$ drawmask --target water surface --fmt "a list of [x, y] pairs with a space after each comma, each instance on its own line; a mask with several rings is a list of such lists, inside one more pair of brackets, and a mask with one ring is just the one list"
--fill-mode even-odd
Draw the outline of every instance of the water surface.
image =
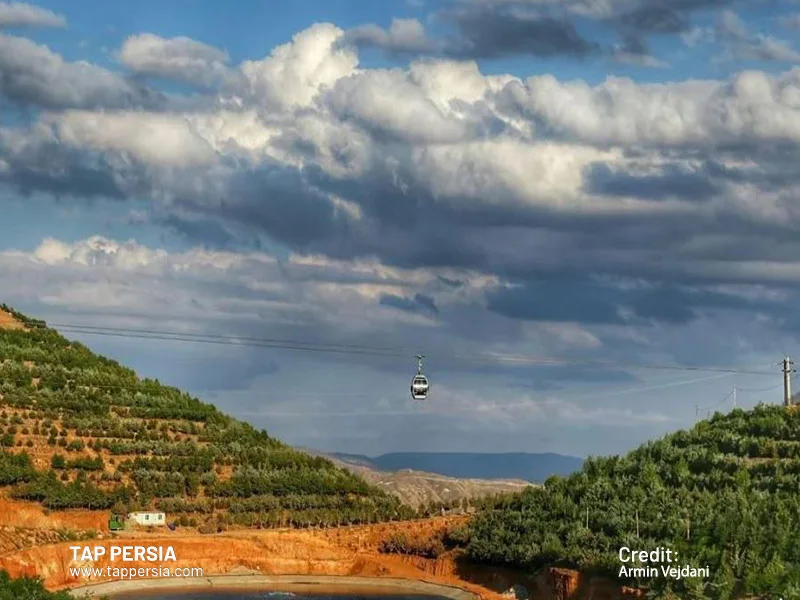
[[156, 591], [128, 592], [111, 596], [111, 600], [443, 600], [439, 597], [428, 595], [368, 594], [349, 593], [335, 594], [324, 594], [292, 593], [238, 590], [163, 590]]

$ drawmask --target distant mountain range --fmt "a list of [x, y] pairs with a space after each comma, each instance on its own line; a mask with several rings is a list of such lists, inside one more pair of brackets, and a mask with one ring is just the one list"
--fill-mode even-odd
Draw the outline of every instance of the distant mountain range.
[[329, 455], [349, 464], [378, 470], [391, 472], [407, 469], [466, 479], [515, 479], [538, 483], [542, 482], [552, 475], [568, 475], [580, 469], [583, 463], [581, 458], [551, 453], [434, 453], [403, 452], [385, 454], [375, 457], [343, 453], [329, 453]]

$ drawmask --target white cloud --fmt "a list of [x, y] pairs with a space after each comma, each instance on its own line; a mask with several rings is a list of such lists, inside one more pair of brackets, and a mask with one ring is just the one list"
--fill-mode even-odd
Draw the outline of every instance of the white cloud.
[[596, 144], [707, 146], [747, 140], [800, 141], [800, 69], [795, 69], [775, 77], [759, 71], [745, 71], [734, 76], [729, 82], [708, 80], [652, 84], [639, 84], [628, 78], [610, 78], [594, 87], [582, 81], [562, 82], [549, 74], [530, 78], [524, 84], [510, 83], [501, 94], [531, 118], [542, 120], [557, 133]]
[[347, 32], [343, 41], [357, 45], [364, 44], [381, 48], [393, 52], [428, 52], [433, 50], [435, 45], [427, 36], [423, 24], [416, 19], [406, 19], [394, 18], [388, 30], [373, 24], [356, 27]]
[[777, 61], [781, 62], [800, 63], [800, 53], [787, 42], [768, 35], [751, 33], [744, 22], [733, 11], [727, 10], [718, 15], [715, 31], [717, 38], [728, 44], [730, 54], [733, 59], [742, 60]]
[[156, 165], [177, 166], [203, 165], [214, 161], [217, 155], [207, 142], [198, 134], [189, 120], [181, 115], [169, 114], [151, 114], [139, 112], [125, 112], [107, 113], [80, 111], [69, 111], [62, 113], [50, 115], [46, 119], [54, 125], [62, 142], [73, 146], [114, 153], [122, 153], [144, 162]]
[[500, 91], [504, 85], [517, 79], [511, 75], [484, 75], [474, 61], [440, 61], [415, 61], [408, 67], [409, 79], [419, 87], [427, 98], [444, 112], [459, 115], [463, 114], [463, 109], [459, 104], [464, 103], [468, 105], [487, 100], [487, 93]]
[[228, 68], [229, 56], [222, 50], [186, 37], [177, 37], [168, 39], [152, 34], [144, 33], [131, 36], [126, 39], [119, 53], [119, 58], [124, 65], [138, 73], [203, 85], [209, 87], [222, 83], [233, 83], [234, 73]]
[[[682, 384], [678, 381], [653, 384], [595, 384], [561, 392], [522, 392], [514, 386], [514, 370], [493, 373], [491, 355], [568, 356], [571, 351], [602, 350], [604, 335], [575, 324], [527, 324], [520, 336], [508, 331], [500, 320], [488, 324], [491, 333], [483, 336], [477, 331], [488, 315], [474, 308], [490, 279], [458, 270], [399, 269], [373, 260], [333, 260], [324, 256], [295, 254], [280, 262], [266, 253], [210, 251], [197, 248], [176, 252], [96, 236], [75, 242], [47, 239], [31, 252], [0, 251], [0, 281], [10, 283], [3, 301], [57, 323], [199, 333], [410, 349], [425, 346], [434, 387], [429, 404], [413, 406], [405, 393], [414, 362], [400, 359], [303, 353], [298, 357], [289, 351], [110, 338], [68, 333], [98, 349], [113, 347], [112, 356], [134, 355], [137, 368], [144, 360], [162, 363], [163, 352], [171, 357], [167, 374], [145, 365], [144, 373], [174, 383], [197, 382], [191, 370], [203, 356], [221, 368], [231, 362], [270, 366], [277, 359], [281, 370], [254, 383], [247, 392], [209, 397], [224, 409], [274, 429], [278, 418], [283, 439], [308, 440], [305, 429], [316, 420], [342, 417], [372, 423], [384, 440], [397, 423], [385, 424], [386, 416], [423, 421], [440, 428], [443, 419], [456, 431], [484, 436], [562, 432], [564, 436], [577, 429], [634, 428], [657, 432], [675, 428], [677, 408], [664, 404], [641, 406], [641, 395]], [[388, 292], [407, 297], [422, 292], [434, 298], [443, 315], [435, 328], [428, 320], [377, 304], [381, 294]], [[754, 330], [730, 326], [714, 343], [725, 345], [731, 338], [752, 345]], [[454, 354], [464, 357], [461, 371], [450, 372], [446, 357]], [[701, 347], [714, 340], [705, 323], [698, 339]], [[543, 378], [521, 367], [515, 376], [537, 382]], [[456, 288], [440, 283], [439, 276], [464, 282]], [[673, 329], [666, 333], [686, 339], [686, 330]], [[456, 442], [446, 436], [441, 440], [445, 447]], [[657, 341], [665, 332], [649, 331]], [[321, 440], [336, 437], [331, 429]]]
[[[190, 39], [137, 34], [123, 44], [119, 58], [133, 73], [200, 84], [189, 96], [168, 96], [88, 62], [71, 62], [31, 40], [0, 35], [0, 92], [5, 100], [47, 111], [0, 127], [0, 184], [14, 196], [40, 193], [78, 198], [135, 198], [141, 211], [127, 226], [168, 227], [193, 243], [237, 249], [256, 240], [276, 253], [193, 249], [174, 251], [98, 237], [70, 242], [48, 239], [31, 252], [0, 251], [0, 279], [7, 301], [66, 321], [370, 344], [430, 348], [432, 357], [450, 352], [639, 357], [644, 350], [661, 362], [739, 359], [737, 347], [757, 355], [774, 338], [772, 327], [799, 328], [776, 317], [793, 304], [791, 287], [800, 281], [795, 147], [800, 140], [800, 68], [777, 74], [746, 70], [727, 79], [646, 84], [615, 76], [595, 84], [543, 75], [523, 80], [511, 74], [484, 75], [475, 62], [427, 60], [392, 69], [364, 68], [335, 25], [317, 23], [264, 57], [233, 65], [224, 51]], [[574, 428], [622, 423], [672, 427], [659, 409], [600, 408], [560, 394], [511, 392], [508, 374], [462, 371], [449, 383], [437, 382], [437, 411], [466, 409], [514, 432], [529, 421], [545, 431], [554, 420]], [[692, 321], [692, 307], [669, 301], [660, 313], [675, 322], [668, 327], [586, 319], [567, 292], [555, 299], [539, 292], [550, 283], [597, 276], [624, 278], [714, 289], [733, 305], [752, 303], [727, 320], [724, 306], [700, 306], [701, 316]], [[486, 294], [513, 281], [527, 283], [544, 319], [523, 321], [488, 310]], [[402, 22], [381, 35], [386, 44], [417, 44], [424, 32], [416, 22]], [[573, 2], [570, 11], [618, 12], [621, 4]], [[620, 288], [597, 286], [616, 316]], [[729, 285], [758, 283], [770, 293], [733, 293]], [[529, 391], [540, 381], [516, 382]], [[326, 381], [343, 388], [335, 372]], [[374, 372], [373, 385], [387, 385]]]
[[[6, 250], [0, 253], [0, 281], [19, 281], [3, 301], [23, 305], [40, 304], [41, 313], [67, 315], [62, 321], [80, 324], [86, 315], [89, 323], [116, 326], [139, 326], [156, 323], [169, 330], [173, 325], [187, 331], [220, 333], [220, 324], [232, 321], [243, 323], [241, 333], [252, 334], [259, 330], [281, 332], [286, 339], [309, 339], [309, 334], [321, 341], [361, 340], [364, 345], [393, 345], [404, 345], [419, 338], [419, 329], [439, 328], [427, 342], [445, 351], [481, 307], [477, 304], [493, 278], [457, 270], [402, 269], [386, 266], [375, 260], [346, 261], [311, 255], [293, 255], [281, 262], [268, 254], [213, 251], [198, 248], [172, 253], [129, 240], [122, 242], [98, 236], [70, 243], [47, 237], [31, 252]], [[540, 328], [529, 327], [521, 343], [552, 348], [595, 346], [600, 342], [578, 328], [547, 325]], [[428, 296], [444, 314], [438, 323], [421, 313], [406, 312], [379, 302], [384, 294], [409, 298], [419, 293]], [[498, 343], [504, 352], [520, 352], [501, 331], [461, 344], [464, 351], [472, 347], [485, 351]], [[461, 279], [457, 288], [441, 284], [440, 277]], [[397, 329], [401, 324], [409, 330]]]
[[[405, 139], [413, 144], [422, 143], [432, 144], [453, 143], [470, 138], [469, 123], [459, 119], [450, 118], [426, 97], [422, 89], [410, 81], [402, 72], [373, 70], [339, 80], [325, 97], [325, 102], [339, 118], [346, 120], [352, 119], [362, 126], [379, 134], [387, 134], [396, 139]], [[397, 103], [397, 97], [402, 97], [404, 101]]]
[[345, 32], [333, 25], [324, 23], [315, 25], [294, 35], [292, 41], [275, 48], [269, 56], [261, 60], [245, 61], [240, 67], [248, 82], [249, 92], [254, 100], [263, 106], [285, 110], [310, 106], [319, 93], [332, 86], [340, 79], [354, 73], [358, 63], [358, 58], [354, 51], [336, 45]]
[[63, 16], [46, 9], [36, 6], [20, 2], [0, 2], [0, 28], [7, 27], [53, 27], [58, 28], [66, 26], [66, 20]]
[[[544, 423], [561, 426], [568, 425], [592, 425], [602, 427], [635, 427], [647, 424], [665, 425], [675, 420], [663, 412], [646, 408], [615, 408], [589, 403], [580, 403], [556, 397], [543, 392], [538, 394], [527, 393], [522, 395], [506, 391], [500, 399], [447, 385], [436, 387], [436, 404], [429, 409], [434, 414], [456, 414], [467, 415], [479, 419], [482, 427], [500, 426], [512, 430]], [[605, 392], [606, 396], [613, 397], [616, 392], [612, 389]]]
[[[751, 275], [794, 279], [793, 270], [780, 260], [762, 260], [772, 267], [753, 272], [745, 261], [721, 261], [707, 255], [727, 233], [708, 229], [719, 215], [778, 228], [800, 219], [791, 206], [792, 186], [763, 191], [755, 181], [763, 166], [756, 161], [746, 181], [730, 180], [704, 205], [680, 190], [660, 198], [641, 197], [641, 187], [657, 188], [674, 167], [687, 176], [703, 177], [705, 153], [726, 145], [800, 140], [800, 69], [776, 75], [747, 70], [726, 81], [693, 81], [641, 84], [626, 78], [610, 78], [596, 85], [539, 75], [524, 82], [510, 75], [483, 75], [474, 62], [416, 61], [406, 69], [357, 69], [357, 55], [339, 45], [343, 31], [325, 23], [300, 32], [265, 58], [236, 66], [247, 79], [247, 87], [207, 97], [207, 104], [183, 111], [109, 110], [52, 110], [29, 128], [13, 126], [0, 130], [1, 176], [12, 183], [16, 175], [29, 187], [51, 165], [46, 190], [58, 189], [63, 164], [51, 160], [54, 153], [73, 152], [76, 165], [108, 176], [125, 190], [151, 199], [154, 212], [167, 210], [175, 197], [183, 201], [179, 217], [216, 220], [225, 231], [286, 233], [297, 223], [314, 225], [305, 240], [315, 250], [345, 257], [377, 255], [387, 262], [419, 261], [414, 232], [385, 215], [408, 215], [412, 203], [430, 196], [428, 211], [449, 210], [450, 220], [432, 223], [454, 255], [469, 256], [473, 270], [521, 273], [559, 268], [642, 275], [663, 268], [665, 273], [702, 277], [703, 272], [738, 282]], [[0, 41], [20, 46], [52, 62], [41, 77], [31, 61], [17, 64], [13, 72], [38, 75], [31, 80], [57, 96], [58, 106], [85, 103], [88, 97], [127, 93], [123, 79], [87, 63], [67, 63], [44, 47], [6, 35]], [[124, 54], [134, 67], [167, 73], [228, 61], [223, 51], [185, 38], [164, 39], [146, 34], [129, 38]], [[669, 247], [683, 252], [680, 262], [653, 264], [655, 237], [634, 232], [662, 216], [669, 223], [693, 223], [702, 229]], [[598, 195], [588, 188], [594, 166], [606, 165], [611, 175], [654, 180], [656, 184]], [[64, 97], [77, 74], [99, 69], [98, 77]], [[66, 64], [77, 70], [54, 87], [55, 68]], [[719, 168], [744, 169], [735, 159], [720, 155]], [[490, 225], [458, 224], [466, 212]], [[680, 157], [680, 152], [702, 152], [699, 159]], [[593, 250], [587, 258], [577, 250], [587, 243]], [[34, 153], [37, 143], [51, 152]], [[86, 180], [86, 169], [75, 174]]]
[[14, 102], [50, 108], [85, 108], [108, 107], [116, 108], [157, 102], [157, 98], [149, 98], [145, 91], [135, 87], [117, 74], [84, 61], [68, 62], [45, 46], [37, 44], [25, 38], [0, 34], [0, 95], [4, 95]]
[[584, 203], [592, 205], [581, 207], [588, 210], [602, 209], [603, 200], [589, 200], [582, 191], [584, 168], [596, 161], [615, 161], [620, 157], [616, 151], [603, 151], [592, 147], [548, 142], [530, 143], [512, 139], [499, 139], [488, 141], [478, 141], [468, 144], [432, 146], [415, 150], [414, 163], [419, 177], [435, 196], [458, 198], [458, 202], [497, 206], [510, 204], [539, 205], [570, 209]]
[[636, 66], [655, 68], [666, 68], [670, 66], [668, 62], [659, 59], [650, 55], [628, 52], [621, 48], [616, 48], [614, 54], [614, 58], [619, 62]]
[[780, 18], [779, 21], [783, 26], [789, 29], [800, 29], [800, 14], [795, 14], [791, 15], [787, 15]]

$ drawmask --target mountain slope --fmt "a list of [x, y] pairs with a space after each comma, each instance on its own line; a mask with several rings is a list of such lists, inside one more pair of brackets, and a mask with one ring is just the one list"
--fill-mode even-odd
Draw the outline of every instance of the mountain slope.
[[454, 506], [498, 494], [519, 492], [532, 484], [524, 480], [504, 479], [457, 478], [433, 473], [405, 469], [393, 472], [381, 471], [366, 457], [349, 454], [326, 454], [310, 451], [311, 453], [326, 456], [336, 464], [351, 471], [377, 487], [398, 497], [404, 504], [420, 509], [434, 505]]
[[368, 457], [360, 455], [333, 453], [332, 456], [351, 464], [359, 464], [383, 471], [396, 471], [404, 469], [434, 473], [451, 477], [473, 479], [513, 479], [534, 482], [541, 482], [553, 475], [568, 475], [580, 469], [584, 459], [575, 457], [549, 453], [446, 453], [402, 452], [385, 454], [375, 457]]
[[413, 515], [393, 497], [326, 459], [302, 453], [184, 393], [153, 380], [139, 379], [133, 371], [95, 354], [81, 344], [69, 341], [41, 323], [2, 306], [0, 327], [0, 487], [10, 486], [11, 497], [39, 502], [51, 509], [81, 508], [127, 510], [137, 508], [157, 508], [186, 524], [198, 524], [212, 531], [233, 524], [246, 526], [321, 525], [377, 521]]
[[[673, 588], [680, 598], [800, 597], [800, 434], [800, 412], [794, 408], [763, 405], [749, 412], [738, 410], [698, 423], [695, 427], [646, 444], [625, 456], [587, 459], [581, 471], [566, 478], [551, 478], [544, 486], [504, 499], [491, 509], [482, 512], [471, 522], [467, 550], [472, 560], [532, 569], [549, 564], [599, 571], [628, 582], [645, 586], [666, 597], [666, 588]], [[620, 561], [617, 554], [621, 547], [649, 550], [664, 546], [678, 552], [678, 565], [710, 568], [710, 579], [683, 579], [677, 582], [661, 577], [620, 577]]]

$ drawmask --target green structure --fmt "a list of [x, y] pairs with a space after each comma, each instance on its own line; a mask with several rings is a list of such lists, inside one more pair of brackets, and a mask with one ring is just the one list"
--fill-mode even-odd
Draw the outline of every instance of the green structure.
[[109, 520], [109, 529], [112, 531], [117, 531], [125, 529], [125, 521], [123, 515], [113, 514]]

